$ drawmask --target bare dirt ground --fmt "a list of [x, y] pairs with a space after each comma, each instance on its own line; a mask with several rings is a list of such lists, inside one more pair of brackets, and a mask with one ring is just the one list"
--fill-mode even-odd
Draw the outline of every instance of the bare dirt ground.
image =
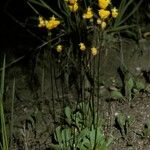
[[[32, 63], [30, 59], [25, 60], [15, 64], [6, 70], [5, 103], [5, 108], [7, 123], [10, 123], [11, 111], [12, 83], [15, 76], [16, 83], [16, 88], [14, 105], [13, 128], [13, 145], [12, 150], [22, 150], [26, 147], [30, 150], [48, 150], [49, 146], [52, 141], [52, 137], [51, 136], [60, 120], [60, 115], [63, 110], [63, 104], [68, 105], [74, 102], [74, 96], [70, 96], [70, 102], [66, 101], [62, 95], [63, 92], [59, 88], [59, 98], [54, 97], [57, 93], [56, 86], [53, 90], [54, 95], [52, 96], [52, 83], [49, 70], [48, 68], [52, 65], [45, 65], [44, 74], [44, 85], [42, 85], [43, 75], [43, 68], [40, 57], [39, 59], [36, 59], [36, 65], [33, 72], [33, 67]], [[110, 150], [150, 150], [150, 134], [144, 135], [145, 124], [150, 120], [150, 96], [148, 92], [140, 92], [137, 97], [132, 100], [130, 104], [127, 102], [121, 102], [117, 100], [112, 100], [108, 101], [110, 94], [108, 89], [111, 85], [112, 78], [115, 79], [120, 87], [122, 86], [121, 82], [122, 82], [116, 69], [120, 66], [118, 59], [118, 52], [111, 50], [106, 58], [104, 62], [102, 75], [101, 79], [103, 79], [104, 83], [104, 87], [102, 91], [100, 91], [102, 94], [102, 111], [105, 121], [106, 130], [106, 134], [113, 136], [114, 140], [110, 147]], [[149, 40], [144, 39], [141, 44], [141, 49], [132, 41], [128, 40], [124, 42], [124, 46], [123, 53], [125, 62], [130, 70], [135, 76], [139, 76], [141, 81], [146, 85], [149, 85], [145, 78], [141, 72], [141, 70], [146, 71], [150, 71], [150, 63]], [[133, 123], [130, 127], [130, 130], [127, 135], [123, 137], [115, 122], [116, 115], [121, 113], [127, 116], [131, 116], [135, 119]]]

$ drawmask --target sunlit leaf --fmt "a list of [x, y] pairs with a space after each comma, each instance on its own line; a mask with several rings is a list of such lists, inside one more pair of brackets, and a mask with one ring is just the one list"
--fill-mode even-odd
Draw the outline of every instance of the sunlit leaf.
[[128, 89], [129, 90], [133, 89], [134, 85], [134, 81], [132, 77], [131, 77], [125, 82], [127, 83], [125, 83]]
[[71, 116], [72, 112], [70, 107], [66, 106], [68, 107], [65, 107], [65, 114], [67, 118], [66, 119], [67, 123], [70, 125], [72, 120]]
[[136, 81], [135, 84], [135, 88], [139, 91], [145, 89], [145, 87], [144, 83], [140, 82], [141, 81]]
[[120, 91], [111, 91], [111, 97], [114, 99], [124, 99], [124, 97]]

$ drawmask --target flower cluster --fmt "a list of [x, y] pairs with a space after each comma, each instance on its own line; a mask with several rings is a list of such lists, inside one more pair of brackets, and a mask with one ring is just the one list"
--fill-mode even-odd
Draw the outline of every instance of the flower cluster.
[[[86, 47], [84, 43], [82, 42], [81, 42], [77, 45], [79, 45], [79, 49], [84, 52], [86, 49]], [[57, 52], [60, 53], [63, 51], [63, 45], [59, 44], [58, 44], [55, 49], [56, 49]], [[92, 47], [91, 49], [91, 53], [93, 56], [97, 55], [98, 51], [96, 47]]]
[[65, 1], [67, 4], [71, 12], [76, 12], [77, 11], [79, 6], [78, 7], [78, 3], [77, 0], [65, 0]]
[[[93, 56], [97, 55], [98, 52], [96, 47], [92, 47], [91, 49], [91, 53]], [[85, 51], [86, 49], [86, 47], [84, 43], [82, 42], [80, 42], [79, 47], [81, 51]]]
[[[98, 0], [98, 5], [99, 9], [98, 12], [98, 16], [99, 16], [97, 20], [97, 24], [100, 25], [102, 30], [106, 28], [107, 24], [107, 21], [111, 14], [112, 18], [116, 18], [118, 15], [118, 10], [115, 8], [117, 7], [115, 7], [110, 10], [108, 8], [111, 3], [111, 0]], [[94, 15], [94, 14], [91, 7], [88, 7], [86, 11], [83, 15], [83, 18], [86, 19], [92, 19]]]
[[[100, 25], [100, 30], [104, 30], [107, 26], [109, 19], [114, 18], [116, 18], [118, 15], [118, 10], [114, 7], [113, 9], [111, 2], [111, 0], [98, 0], [98, 4], [97, 2], [98, 7], [97, 14], [95, 14], [95, 12], [92, 8], [91, 6], [87, 7], [88, 8], [84, 11], [86, 12], [79, 12], [79, 16], [81, 13], [81, 19], [92, 21], [92, 23], [97, 22], [96, 28], [97, 27], [99, 28]], [[53, 15], [49, 20], [47, 20], [40, 16], [39, 18], [39, 22], [38, 27], [44, 27], [49, 30], [51, 30], [55, 28], [60, 24], [60, 20], [55, 18]], [[79, 6], [79, 1], [77, 0], [64, 0], [64, 1], [66, 5], [70, 11], [71, 12], [75, 12], [78, 10]], [[93, 56], [97, 55], [98, 52], [97, 47], [96, 45], [92, 45], [90, 49]], [[55, 49], [58, 53], [60, 53], [64, 50], [65, 46], [60, 44], [58, 44]], [[87, 49], [84, 43], [82, 42], [81, 42], [77, 45], [79, 46], [79, 50], [83, 52]], [[96, 18], [96, 21], [93, 19]]]
[[116, 18], [118, 15], [118, 11], [115, 7], [111, 9], [111, 11], [107, 9], [110, 4], [111, 4], [111, 0], [98, 0], [98, 5], [100, 9], [99, 9], [98, 13], [99, 15], [99, 19], [98, 17], [97, 23], [100, 24], [102, 29], [105, 29], [107, 25], [106, 20], [107, 19], [108, 19], [110, 15], [114, 18]]
[[50, 30], [57, 27], [60, 23], [60, 21], [53, 16], [48, 20], [46, 20], [42, 17], [40, 15], [39, 20], [38, 28], [39, 27], [44, 27], [49, 30]]

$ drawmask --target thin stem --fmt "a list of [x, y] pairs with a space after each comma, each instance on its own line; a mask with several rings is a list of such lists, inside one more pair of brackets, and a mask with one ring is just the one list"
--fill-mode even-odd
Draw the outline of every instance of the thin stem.
[[13, 139], [13, 130], [14, 120], [13, 115], [14, 117], [14, 106], [15, 92], [15, 77], [13, 83], [12, 97], [11, 111], [11, 121], [10, 134], [10, 149], [12, 149]]

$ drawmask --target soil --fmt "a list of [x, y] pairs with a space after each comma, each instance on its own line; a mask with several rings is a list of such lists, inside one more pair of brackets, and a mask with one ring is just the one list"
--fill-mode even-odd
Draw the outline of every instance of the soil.
[[[69, 95], [65, 95], [65, 88], [61, 80], [53, 80], [59, 71], [56, 66], [56, 62], [50, 61], [51, 57], [47, 58], [47, 52], [41, 52], [34, 56], [34, 60], [27, 56], [24, 59], [7, 68], [6, 72], [5, 89], [5, 99], [4, 103], [7, 126], [10, 122], [12, 109], [12, 92], [13, 82], [15, 78], [15, 95], [14, 104], [12, 145], [11, 150], [21, 150], [25, 149], [34, 150], [44, 150], [49, 149], [49, 147], [52, 142], [52, 135], [56, 127], [60, 122], [62, 113], [65, 106], [68, 105], [73, 106], [77, 99], [77, 93], [72, 90]], [[100, 92], [102, 97], [100, 101], [102, 106], [101, 112], [105, 120], [105, 131], [107, 135], [111, 135], [114, 140], [110, 147], [110, 150], [150, 150], [150, 132], [146, 136], [144, 133], [145, 125], [150, 119], [150, 96], [149, 91], [147, 92], [143, 91], [138, 93], [136, 97], [130, 102], [126, 101], [110, 100], [110, 93], [109, 88], [113, 85], [115, 79], [115, 86], [122, 87], [122, 81], [118, 72], [118, 68], [120, 67], [120, 57], [115, 49], [111, 49], [102, 60], [101, 79], [103, 81], [103, 85], [99, 92]], [[122, 53], [124, 61], [130, 72], [148, 87], [149, 84], [142, 73], [143, 71], [148, 72], [150, 69], [150, 58], [149, 47], [150, 39], [142, 39], [139, 46], [134, 41], [127, 39], [123, 39], [122, 46]], [[124, 138], [115, 122], [116, 115], [121, 113], [127, 116], [131, 116], [135, 119], [131, 126], [129, 132]], [[7, 63], [16, 60], [16, 56], [9, 53]]]
[[[41, 34], [37, 30], [38, 35], [31, 36], [31, 33], [27, 32], [26, 28], [22, 27], [5, 12], [5, 5], [8, 1], [1, 3], [0, 10], [1, 21], [0, 28], [1, 43], [0, 46], [0, 63], [2, 67], [3, 53], [6, 53], [6, 69], [5, 86], [4, 103], [6, 123], [9, 133], [13, 133], [10, 136], [10, 141], [11, 145], [10, 150], [48, 150], [53, 140], [52, 136], [57, 126], [61, 124], [63, 111], [65, 106], [69, 106], [74, 107], [76, 102], [78, 99], [78, 91], [74, 90], [76, 79], [75, 81], [76, 76], [71, 80], [72, 84], [70, 88], [70, 93], [66, 92], [66, 88], [61, 78], [60, 70], [58, 68], [60, 62], [52, 61], [49, 51], [42, 49], [36, 49], [35, 47], [41, 43]], [[99, 92], [101, 95], [100, 101], [101, 107], [101, 113], [105, 121], [104, 126], [105, 135], [113, 137], [113, 141], [109, 149], [112, 150], [150, 150], [150, 131], [145, 133], [146, 125], [150, 120], [150, 88], [139, 92], [130, 102], [128, 101], [113, 100], [110, 96], [110, 87], [122, 89], [123, 85], [123, 82], [118, 70], [122, 61], [127, 66], [128, 70], [132, 75], [143, 83], [146, 87], [150, 87], [150, 41], [149, 34], [144, 34], [144, 38], [141, 38], [138, 43], [130, 39], [123, 38], [122, 45], [121, 46], [108, 44], [108, 49], [106, 53], [102, 53], [101, 66], [100, 73], [101, 85]], [[10, 1], [11, 3], [8, 8], [11, 15], [16, 17], [20, 23], [20, 21], [26, 24], [26, 18], [32, 15], [33, 11], [25, 3], [27, 2]], [[134, 120], [129, 129], [129, 133], [124, 136], [122, 134], [116, 123], [116, 115], [120, 114], [123, 114], [127, 117], [133, 117]], [[12, 111], [12, 99], [13, 83], [15, 79], [15, 95], [13, 107], [13, 121], [11, 117]], [[89, 83], [86, 83], [86, 89], [89, 89]], [[146, 32], [150, 27], [145, 27]], [[9, 127], [11, 122], [13, 128]], [[146, 24], [149, 24], [148, 19], [147, 20]], [[145, 2], [145, 3], [147, 7], [147, 2]]]

